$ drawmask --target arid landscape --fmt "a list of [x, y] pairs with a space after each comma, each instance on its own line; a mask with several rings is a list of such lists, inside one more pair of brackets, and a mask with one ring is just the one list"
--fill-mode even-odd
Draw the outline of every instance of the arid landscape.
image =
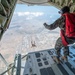
[[[16, 53], [21, 53], [23, 55], [27, 54], [28, 52], [32, 52], [42, 50], [53, 48], [54, 48], [55, 43], [57, 38], [58, 38], [59, 34], [57, 33], [48, 33], [44, 31], [40, 32], [42, 33], [34, 34], [26, 34], [23, 32], [15, 31], [14, 29], [10, 29], [10, 27], [5, 33], [3, 36], [3, 37], [0, 43], [0, 52], [6, 60], [8, 63], [8, 64], [13, 63], [14, 59]], [[5, 65], [2, 61], [1, 59], [0, 61], [0, 67], [5, 67]], [[35, 45], [33, 48], [32, 44], [36, 44]]]
[[[46, 33], [42, 32], [41, 34], [32, 34], [26, 35], [21, 33], [15, 32], [15, 31], [11, 29], [12, 30], [8, 29], [6, 33], [5, 31], [5, 34], [4, 34], [2, 39], [0, 43], [0, 52], [4, 57], [6, 60], [7, 61], [10, 63], [11, 61], [12, 63], [16, 53], [20, 53], [25, 54], [29, 52], [33, 52], [34, 51], [47, 49], [54, 48], [54, 44], [55, 44], [57, 37], [58, 39], [59, 34], [55, 33], [51, 34], [53, 33]], [[34, 40], [35, 41], [35, 45], [37, 46], [33, 47], [32, 46], [31, 40], [34, 44]]]
[[[59, 17], [57, 14], [52, 14], [50, 17], [50, 15], [53, 11], [54, 13], [53, 9], [51, 13], [48, 12], [46, 13], [45, 11], [45, 13], [42, 11], [36, 11], [28, 12], [30, 11], [21, 12], [17, 12], [15, 11], [13, 16], [9, 27], [5, 33], [4, 34], [0, 42], [0, 52], [3, 56], [7, 62], [9, 64], [13, 62], [15, 55], [15, 54], [20, 53], [23, 55], [27, 54], [28, 52], [32, 52], [40, 50], [51, 49], [49, 48], [54, 48], [55, 43], [57, 39], [59, 36], [59, 28], [56, 29], [51, 31], [46, 29], [45, 28], [43, 25], [44, 22], [47, 22], [49, 24], [51, 23]], [[0, 67], [5, 67], [5, 65], [0, 58]], [[28, 8], [29, 10], [29, 7], [25, 7]], [[36, 46], [33, 46], [34, 45]]]

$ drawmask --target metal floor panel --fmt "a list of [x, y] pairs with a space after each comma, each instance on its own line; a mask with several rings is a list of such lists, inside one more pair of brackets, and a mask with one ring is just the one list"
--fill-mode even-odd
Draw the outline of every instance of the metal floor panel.
[[29, 53], [26, 61], [23, 75], [75, 75], [75, 64], [72, 63], [75, 63], [74, 60], [75, 60], [75, 56], [74, 52], [70, 51], [70, 56], [67, 58], [71, 61], [70, 62], [58, 64], [55, 62], [54, 61], [52, 57], [54, 54], [55, 56], [55, 53], [53, 49], [49, 49], [51, 50], [46, 50], [35, 52], [33, 52]]

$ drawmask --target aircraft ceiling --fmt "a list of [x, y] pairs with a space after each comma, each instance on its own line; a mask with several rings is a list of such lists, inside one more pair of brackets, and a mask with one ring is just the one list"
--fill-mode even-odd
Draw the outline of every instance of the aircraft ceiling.
[[44, 2], [48, 2], [48, 0], [18, 0], [19, 3], [23, 3], [32, 4], [39, 4]]
[[29, 5], [50, 5], [48, 1], [49, 0], [18, 0], [18, 3], [23, 3]]

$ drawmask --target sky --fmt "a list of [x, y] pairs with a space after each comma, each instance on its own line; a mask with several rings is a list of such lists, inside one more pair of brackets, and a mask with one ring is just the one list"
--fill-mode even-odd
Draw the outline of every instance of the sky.
[[22, 4], [17, 4], [16, 6], [15, 13], [18, 13], [19, 16], [24, 15], [22, 16], [26, 15], [30, 15], [30, 14], [38, 16], [46, 14], [55, 15], [53, 14], [58, 14], [59, 16], [58, 11], [58, 9], [52, 6], [29, 6]]
[[41, 12], [39, 11], [44, 12], [48, 13], [46, 12], [50, 13], [48, 12], [53, 12], [57, 13], [55, 12], [59, 10], [52, 6], [40, 6], [34, 5], [36, 6], [30, 6], [22, 4], [17, 4], [16, 7], [15, 12], [21, 12], [19, 11], [23, 12], [27, 11], [32, 12], [30, 11], [35, 12]]
[[[25, 33], [29, 33], [33, 32], [31, 33], [36, 32], [34, 33], [40, 32], [40, 31], [45, 29], [43, 25], [46, 21], [47, 24], [49, 24], [53, 23], [56, 19], [60, 17], [60, 15], [58, 13], [59, 10], [56, 8], [52, 6], [35, 6], [37, 5], [33, 6], [30, 6], [22, 4], [17, 4], [15, 9], [11, 24], [11, 25], [15, 26], [13, 25], [18, 25], [16, 26], [21, 27], [19, 28], [23, 30], [21, 31], [27, 32]], [[25, 28], [25, 31], [24, 30]]]

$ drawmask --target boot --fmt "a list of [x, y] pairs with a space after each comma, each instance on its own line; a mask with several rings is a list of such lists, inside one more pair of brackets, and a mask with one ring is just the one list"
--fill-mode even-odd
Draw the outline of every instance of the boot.
[[62, 56], [61, 59], [62, 60], [66, 62], [68, 62], [68, 57], [66, 56]]
[[56, 56], [53, 56], [54, 61], [58, 64], [61, 62], [60, 58]]

